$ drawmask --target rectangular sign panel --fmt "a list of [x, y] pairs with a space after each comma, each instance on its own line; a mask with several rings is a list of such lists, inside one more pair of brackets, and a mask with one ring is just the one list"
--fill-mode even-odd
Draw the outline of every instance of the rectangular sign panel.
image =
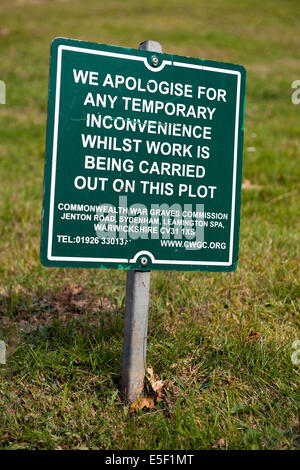
[[242, 66], [198, 59], [57, 38], [53, 41], [51, 50], [47, 136], [42, 231], [41, 260], [45, 266], [181, 270], [231, 271], [237, 267], [238, 253], [245, 88], [245, 70]]

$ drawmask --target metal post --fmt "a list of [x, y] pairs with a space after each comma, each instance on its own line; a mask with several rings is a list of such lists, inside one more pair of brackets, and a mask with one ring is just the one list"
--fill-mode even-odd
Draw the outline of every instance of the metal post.
[[147, 339], [148, 315], [150, 279], [150, 271], [127, 271], [126, 294], [126, 302], [125, 311], [124, 332], [123, 355], [122, 373], [121, 394], [126, 402], [131, 403], [141, 396], [144, 385]]
[[147, 40], [138, 45], [140, 50], [145, 50], [160, 53], [162, 53], [162, 47], [160, 43], [155, 41]]
[[[126, 299], [124, 329], [123, 357], [122, 370], [121, 393], [126, 403], [132, 403], [143, 394], [146, 358], [148, 318], [149, 292], [150, 286], [150, 271], [127, 271], [126, 294]], [[139, 45], [139, 49], [162, 53], [162, 48], [159, 42], [153, 41], [145, 41]]]

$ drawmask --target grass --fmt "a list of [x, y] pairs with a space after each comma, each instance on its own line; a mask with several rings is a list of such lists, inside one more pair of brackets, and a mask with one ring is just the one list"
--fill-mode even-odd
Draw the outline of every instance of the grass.
[[[7, 105], [0, 105], [0, 214], [0, 318], [1, 334], [8, 347], [8, 365], [0, 368], [0, 448], [6, 449], [297, 449], [300, 444], [299, 405], [299, 367], [291, 362], [292, 342], [299, 338], [299, 233], [300, 217], [299, 179], [299, 107], [291, 103], [291, 82], [299, 78], [298, 20], [300, 8], [298, 0], [254, 0], [173, 1], [141, 3], [135, 0], [103, 2], [95, 1], [2, 0], [0, 6], [1, 69], [0, 78], [7, 83]], [[216, 273], [152, 272], [147, 362], [166, 385], [166, 397], [151, 410], [131, 414], [119, 397], [126, 272], [107, 270], [45, 269], [40, 264], [39, 253], [48, 75], [49, 45], [55, 35], [131, 47], [148, 38], [159, 40], [166, 52], [243, 64], [247, 70], [247, 92], [242, 207], [239, 267], [234, 274]], [[148, 381], [145, 393], [152, 393]]]

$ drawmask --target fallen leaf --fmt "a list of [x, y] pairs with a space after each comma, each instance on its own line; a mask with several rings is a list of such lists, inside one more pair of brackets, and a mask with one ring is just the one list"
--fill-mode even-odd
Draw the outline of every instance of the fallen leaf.
[[262, 189], [262, 187], [261, 185], [253, 184], [247, 179], [245, 179], [242, 184], [242, 189], [247, 190], [258, 190]]
[[224, 381], [225, 386], [226, 385], [230, 385], [231, 383], [231, 377], [229, 376], [227, 376]]
[[146, 398], [145, 397], [141, 398], [139, 398], [130, 405], [129, 410], [130, 413], [136, 412], [144, 408], [153, 409], [154, 407], [154, 398], [151, 396], [150, 396]]
[[69, 289], [70, 294], [74, 296], [74, 295], [78, 295], [82, 290], [82, 288], [83, 287], [79, 286], [70, 285], [65, 288], [65, 291], [68, 291]]
[[147, 370], [147, 372], [149, 376], [148, 378], [150, 382], [152, 388], [156, 395], [158, 401], [161, 401], [164, 397], [163, 393], [163, 389], [165, 385], [163, 381], [159, 379], [155, 379], [154, 373], [152, 367], [148, 367]]
[[259, 338], [261, 335], [261, 333], [253, 331], [254, 330], [250, 330], [250, 333], [249, 331], [248, 336], [249, 340], [253, 340]]
[[225, 440], [226, 439], [221, 438], [218, 442], [219, 447], [224, 448], [226, 443]]

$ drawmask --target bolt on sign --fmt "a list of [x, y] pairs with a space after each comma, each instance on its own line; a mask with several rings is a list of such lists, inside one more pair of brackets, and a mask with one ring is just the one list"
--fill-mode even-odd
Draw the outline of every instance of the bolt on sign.
[[51, 53], [41, 252], [42, 263], [46, 266], [179, 270], [232, 271], [237, 267], [241, 194], [242, 153], [246, 73], [242, 66], [199, 59], [105, 45], [61, 38], [57, 38], [52, 42]]

